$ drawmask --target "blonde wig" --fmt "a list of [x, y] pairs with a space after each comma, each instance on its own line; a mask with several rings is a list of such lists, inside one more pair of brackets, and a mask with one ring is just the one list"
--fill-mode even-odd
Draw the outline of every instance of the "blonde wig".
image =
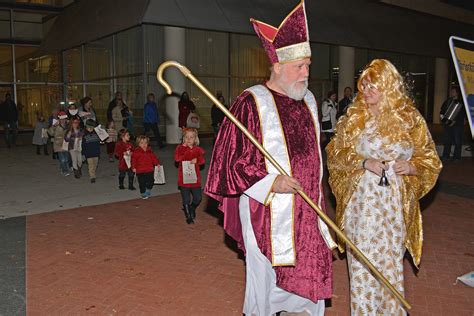
[[370, 83], [382, 94], [378, 106], [380, 114], [377, 118], [377, 127], [376, 132], [385, 137], [391, 142], [409, 140], [409, 132], [413, 127], [415, 123], [416, 111], [412, 100], [407, 94], [403, 78], [391, 62], [384, 59], [374, 59], [363, 71], [357, 83], [358, 93], [353, 103], [348, 109], [346, 117], [340, 120], [338, 125], [344, 126], [346, 134], [351, 141], [355, 141], [365, 127], [365, 123], [369, 119], [371, 115], [368, 109], [368, 105], [364, 98], [363, 87], [364, 83]]

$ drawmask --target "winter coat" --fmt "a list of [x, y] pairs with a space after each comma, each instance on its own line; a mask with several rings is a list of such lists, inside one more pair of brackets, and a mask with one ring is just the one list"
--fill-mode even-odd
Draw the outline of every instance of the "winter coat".
[[68, 148], [68, 150], [74, 150], [74, 147], [76, 139], [80, 139], [77, 141], [82, 141], [82, 136], [83, 138], [84, 132], [80, 129], [76, 130], [78, 131], [71, 131], [73, 132], [66, 131], [65, 135], [64, 140], [69, 143]]
[[178, 105], [179, 109], [179, 127], [181, 128], [186, 127], [187, 121], [187, 119], [190, 113], [195, 110], [195, 106], [193, 102], [189, 100], [190, 101], [179, 101]]
[[68, 128], [67, 124], [63, 125], [62, 127], [59, 123], [58, 125], [54, 125], [49, 128], [48, 130], [49, 136], [50, 134], [53, 138], [53, 146], [54, 152], [61, 152], [66, 151], [61, 147], [63, 146], [64, 138], [66, 132]]
[[91, 158], [100, 157], [100, 139], [96, 132], [94, 131], [90, 132], [86, 130], [84, 133], [82, 140], [82, 154], [87, 158]]
[[149, 102], [144, 105], [143, 119], [143, 123], [146, 124], [158, 124], [160, 120], [157, 103], [153, 102]]
[[112, 114], [112, 119], [114, 122], [115, 128], [118, 132], [119, 131], [124, 128], [125, 128], [123, 124], [124, 118], [122, 115], [122, 108], [118, 106], [116, 106], [116, 107], [112, 109], [111, 116]]
[[130, 142], [126, 143], [122, 141], [119, 141], [116, 145], [114, 154], [119, 161], [118, 166], [119, 171], [125, 171], [129, 169], [125, 161], [124, 157], [124, 153], [129, 150], [130, 150], [131, 154], [133, 153], [133, 146]]
[[154, 167], [160, 164], [158, 160], [151, 147], [149, 146], [146, 151], [139, 147], [135, 148], [132, 154], [131, 161], [132, 169], [135, 169], [136, 174], [154, 172]]
[[44, 121], [43, 122], [39, 121], [36, 122], [33, 139], [32, 141], [33, 145], [46, 145], [49, 137], [43, 137], [43, 129], [46, 130], [48, 130], [48, 122]]
[[2, 120], [9, 123], [18, 121], [18, 111], [17, 106], [13, 100], [6, 100], [0, 105], [2, 116]]
[[[204, 164], [205, 162], [204, 154], [205, 152], [201, 147], [195, 146], [192, 148], [182, 145], [178, 145], [175, 151], [175, 155], [174, 157], [175, 161], [179, 163], [178, 172], [178, 186], [183, 187], [197, 188], [201, 187], [201, 179], [200, 166]], [[183, 174], [182, 161], [190, 161], [194, 159], [197, 159], [197, 163], [195, 165], [195, 169], [197, 177], [197, 182], [194, 184], [183, 184]]]

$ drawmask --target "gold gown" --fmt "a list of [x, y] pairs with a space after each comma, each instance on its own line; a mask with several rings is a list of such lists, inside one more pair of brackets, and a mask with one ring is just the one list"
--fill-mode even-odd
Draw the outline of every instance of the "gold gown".
[[[337, 201], [336, 220], [338, 225], [369, 259], [389, 280], [403, 294], [403, 258], [406, 248], [410, 253], [416, 266], [419, 266], [422, 250], [422, 222], [418, 200], [434, 186], [441, 168], [441, 164], [425, 122], [419, 113], [415, 111], [415, 124], [407, 140], [394, 142], [389, 141], [377, 132], [375, 119], [368, 120], [355, 141], [351, 142], [347, 136], [346, 124], [347, 117], [343, 117], [337, 127], [337, 133], [325, 150], [328, 154], [329, 182]], [[353, 315], [403, 315], [404, 313], [400, 305], [383, 286], [369, 272], [366, 267], [349, 253], [348, 258], [348, 265], [351, 283], [351, 310]], [[361, 168], [362, 161], [367, 158], [381, 159], [390, 162], [397, 159], [408, 160], [417, 167], [417, 176], [397, 176], [391, 169], [386, 173], [391, 187], [378, 187], [380, 178], [369, 171]]]

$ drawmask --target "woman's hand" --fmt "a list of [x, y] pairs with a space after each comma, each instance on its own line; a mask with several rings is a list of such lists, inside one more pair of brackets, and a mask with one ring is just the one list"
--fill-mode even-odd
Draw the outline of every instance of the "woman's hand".
[[302, 190], [302, 188], [299, 182], [295, 179], [289, 176], [283, 175], [278, 175], [273, 184], [272, 188], [272, 192], [279, 193], [297, 193], [297, 190]]
[[382, 176], [382, 170], [388, 170], [388, 165], [383, 163], [383, 161], [375, 159], [367, 159], [365, 162], [365, 169], [370, 171], [375, 174], [379, 176]]
[[196, 164], [197, 162], [197, 158], [195, 158], [191, 160], [192, 165], [193, 164]]
[[398, 175], [408, 175], [406, 176], [412, 175], [416, 175], [417, 171], [416, 168], [411, 162], [402, 160], [396, 160], [396, 161], [393, 166], [393, 168], [394, 172]]

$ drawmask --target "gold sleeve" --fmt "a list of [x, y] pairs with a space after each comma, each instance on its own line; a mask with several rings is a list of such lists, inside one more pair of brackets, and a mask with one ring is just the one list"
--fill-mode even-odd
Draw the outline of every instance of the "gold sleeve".
[[441, 162], [439, 158], [433, 141], [424, 119], [418, 112], [416, 112], [415, 125], [410, 134], [411, 140], [413, 144], [414, 152], [411, 161], [417, 170], [417, 176], [403, 176], [402, 198], [404, 218], [407, 235], [405, 244], [413, 259], [414, 264], [418, 267], [421, 260], [423, 236], [422, 218], [420, 209], [419, 200], [429, 192], [435, 185], [439, 174], [442, 168]]
[[[343, 116], [338, 123], [336, 129], [336, 134], [331, 140], [326, 148], [327, 156], [327, 162], [329, 173], [329, 184], [336, 199], [336, 223], [342, 231], [344, 228], [344, 212], [349, 200], [357, 186], [360, 179], [363, 174], [362, 163], [364, 158], [357, 153], [354, 142], [349, 139], [346, 132], [347, 117]], [[340, 249], [342, 250], [341, 244]]]

